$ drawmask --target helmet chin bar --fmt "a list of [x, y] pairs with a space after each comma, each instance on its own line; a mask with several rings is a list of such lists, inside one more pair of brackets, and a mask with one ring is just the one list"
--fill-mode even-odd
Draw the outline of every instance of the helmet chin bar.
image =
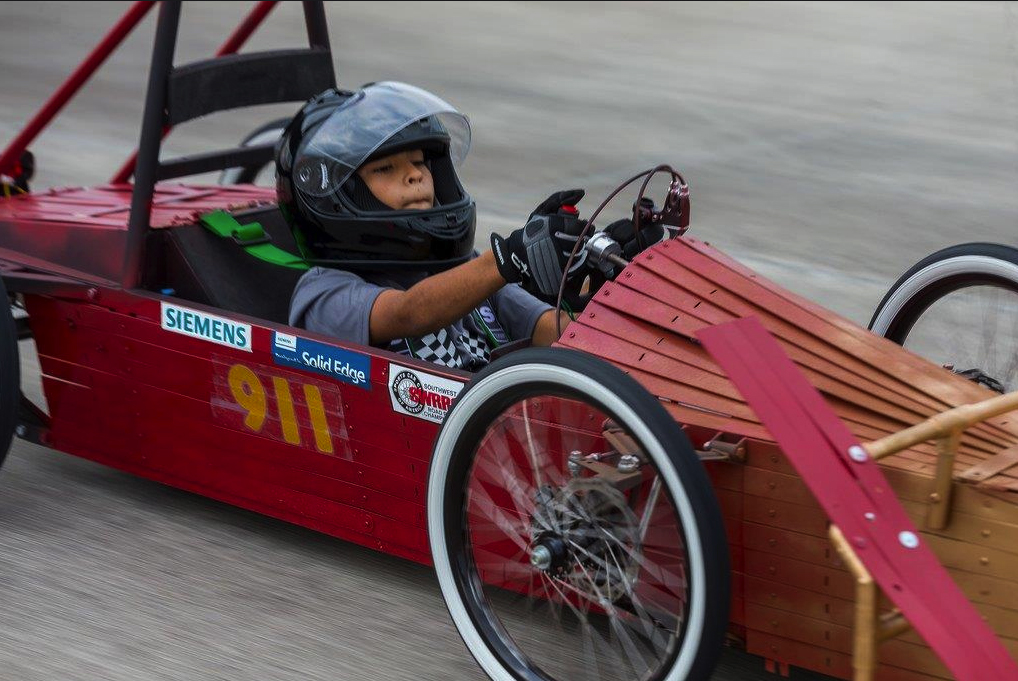
[[446, 206], [424, 211], [361, 212], [355, 215], [348, 209], [343, 213], [330, 214], [316, 211], [305, 202], [302, 229], [305, 235], [307, 248], [304, 254], [309, 263], [339, 269], [410, 271], [442, 271], [467, 261], [472, 257], [474, 250], [476, 211], [473, 201], [466, 197], [457, 207]]

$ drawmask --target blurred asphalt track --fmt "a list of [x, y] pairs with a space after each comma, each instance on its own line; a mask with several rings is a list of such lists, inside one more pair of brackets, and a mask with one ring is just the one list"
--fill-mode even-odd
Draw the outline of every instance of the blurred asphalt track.
[[[475, 145], [460, 174], [478, 203], [481, 229], [511, 230], [552, 190], [580, 186], [589, 192], [581, 207], [590, 212], [621, 180], [658, 163], [671, 163], [691, 184], [692, 235], [709, 241], [764, 275], [864, 325], [888, 286], [912, 263], [940, 247], [967, 241], [1018, 242], [1018, 10], [1010, 3], [354, 3], [326, 3], [340, 84], [351, 87], [373, 80], [400, 79], [434, 91], [471, 116]], [[18, 441], [0, 475], [0, 681], [326, 679], [461, 680], [482, 678], [446, 614], [431, 570]], [[137, 143], [155, 11], [36, 142], [37, 188], [106, 182]], [[0, 2], [0, 139], [6, 145], [130, 3]], [[164, 157], [228, 146], [266, 120], [294, 112], [296, 106], [274, 106], [187, 123], [170, 136]], [[210, 56], [247, 10], [249, 3], [185, 3], [177, 62]], [[252, 41], [260, 49], [293, 46], [303, 39], [299, 3], [282, 3]], [[22, 343], [26, 390], [38, 397], [38, 372], [28, 341]], [[606, 217], [621, 216], [633, 194], [626, 194]], [[728, 671], [716, 678], [746, 679], [744, 672]]]

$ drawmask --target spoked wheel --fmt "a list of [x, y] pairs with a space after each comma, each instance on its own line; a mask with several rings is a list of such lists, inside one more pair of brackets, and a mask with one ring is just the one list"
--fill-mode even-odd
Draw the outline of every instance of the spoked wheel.
[[478, 664], [494, 680], [620, 680], [673, 681], [709, 678], [720, 652], [729, 615], [729, 564], [722, 518], [707, 475], [681, 429], [652, 395], [620, 370], [592, 356], [560, 348], [535, 348], [515, 352], [479, 373], [449, 412], [435, 445], [428, 491], [428, 528], [437, 574], [450, 615]]
[[[226, 169], [220, 174], [219, 185], [248, 184], [255, 184], [269, 186], [274, 182], [274, 162], [268, 162], [263, 164], [258, 164]], [[253, 146], [277, 142], [290, 120], [289, 118], [280, 118], [266, 123], [249, 133], [241, 142], [241, 146]]]
[[999, 244], [973, 243], [954, 246], [934, 253], [920, 261], [899, 278], [878, 307], [870, 324], [871, 330], [930, 360], [999, 392], [1018, 390], [1018, 250]]
[[[0, 315], [0, 465], [2, 465], [9, 449], [17, 422], [20, 398], [20, 374], [18, 336], [10, 305], [8, 304]], [[5, 285], [0, 279], [0, 300], [9, 300]]]

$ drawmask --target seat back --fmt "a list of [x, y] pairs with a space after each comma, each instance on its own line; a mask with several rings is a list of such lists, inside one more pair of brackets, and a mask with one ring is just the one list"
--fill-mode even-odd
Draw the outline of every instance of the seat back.
[[[143, 286], [151, 290], [172, 292], [172, 296], [286, 325], [292, 291], [304, 271], [266, 262], [251, 255], [231, 239], [217, 236], [200, 224], [192, 224], [153, 230], [147, 250], [148, 260], [145, 270], [150, 276]], [[243, 224], [258, 222], [272, 239], [274, 245], [292, 253], [298, 253], [292, 234], [277, 207], [271, 207], [238, 212], [233, 215]]]
[[163, 161], [158, 158], [164, 131], [176, 124], [218, 111], [250, 106], [292, 101], [304, 101], [336, 84], [323, 3], [319, 1], [302, 2], [309, 47], [226, 55], [173, 67], [181, 7], [180, 0], [162, 0], [150, 68], [137, 162], [134, 169], [134, 185], [124, 261], [123, 287], [132, 288], [142, 277], [143, 248], [152, 242], [149, 233], [151, 203], [155, 182], [241, 166], [262, 165], [272, 160], [272, 145], [233, 148]]

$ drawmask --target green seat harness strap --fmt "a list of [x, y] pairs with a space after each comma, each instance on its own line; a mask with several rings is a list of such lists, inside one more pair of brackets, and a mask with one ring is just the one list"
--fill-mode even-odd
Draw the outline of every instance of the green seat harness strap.
[[249, 254], [269, 263], [295, 269], [306, 270], [310, 267], [301, 257], [279, 248], [271, 243], [271, 239], [258, 222], [242, 225], [227, 211], [218, 210], [199, 217], [201, 224], [211, 232], [222, 238], [230, 238]]

